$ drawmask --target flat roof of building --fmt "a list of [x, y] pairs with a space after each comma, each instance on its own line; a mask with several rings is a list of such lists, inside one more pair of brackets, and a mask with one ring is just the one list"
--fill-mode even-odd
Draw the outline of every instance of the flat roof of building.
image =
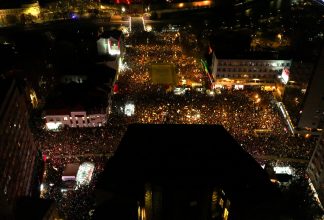
[[107, 95], [110, 91], [113, 82], [115, 77], [116, 71], [109, 67], [103, 64], [99, 64], [101, 65], [96, 65], [92, 68], [92, 72], [86, 74], [87, 78], [81, 83], [76, 82], [62, 83], [57, 86], [50, 94], [46, 101], [45, 111], [51, 114], [64, 114], [68, 113], [72, 111], [81, 111], [94, 112], [99, 113], [107, 107]]
[[267, 173], [235, 140], [221, 125], [207, 125], [153, 124], [131, 124], [128, 128], [120, 143], [118, 148], [113, 157], [109, 159], [97, 185], [97, 190], [107, 192], [120, 194], [129, 198], [136, 197], [141, 189], [139, 188], [148, 182], [163, 187], [185, 186], [192, 187], [206, 187], [216, 185], [223, 189], [230, 200], [242, 207], [239, 209], [244, 213], [243, 207], [251, 211], [258, 204], [267, 204], [271, 201], [272, 187]]

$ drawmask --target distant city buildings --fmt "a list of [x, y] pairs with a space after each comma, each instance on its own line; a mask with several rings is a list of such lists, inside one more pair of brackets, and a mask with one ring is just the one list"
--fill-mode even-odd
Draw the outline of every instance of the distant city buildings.
[[[27, 4], [23, 4], [19, 7], [7, 8], [0, 8], [0, 27], [19, 23], [25, 23], [27, 22], [39, 20], [40, 10], [41, 12], [40, 6], [38, 2]], [[2, 6], [0, 6], [0, 7], [4, 7]]]
[[[1, 172], [0, 181], [0, 199], [2, 203], [4, 202], [10, 205], [19, 197], [31, 195], [34, 183], [33, 176], [35, 173], [35, 160], [37, 152], [37, 149], [33, 141], [33, 138], [30, 130], [28, 126], [28, 113], [25, 101], [18, 88], [13, 80], [0, 80], [0, 159], [0, 168]], [[0, 207], [0, 214], [3, 210]]]

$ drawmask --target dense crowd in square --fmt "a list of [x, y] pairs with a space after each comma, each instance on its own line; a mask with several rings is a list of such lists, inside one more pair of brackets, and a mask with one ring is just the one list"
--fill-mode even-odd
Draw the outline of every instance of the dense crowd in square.
[[[297, 136], [291, 134], [277, 106], [276, 101], [271, 93], [252, 88], [241, 90], [223, 89], [218, 93], [211, 95], [205, 92], [209, 89], [209, 79], [202, 66], [198, 57], [187, 56], [182, 50], [176, 33], [157, 32], [152, 34], [142, 43], [135, 42], [131, 35], [126, 40], [126, 44], [133, 46], [127, 49], [123, 63], [127, 66], [120, 74], [117, 82], [118, 90], [112, 99], [112, 111], [109, 115], [105, 126], [96, 128], [64, 128], [58, 131], [39, 130], [34, 136], [37, 144], [47, 158], [47, 172], [44, 179], [48, 187], [44, 197], [56, 199], [60, 210], [69, 219], [87, 219], [90, 211], [94, 205], [94, 197], [93, 192], [97, 177], [103, 169], [107, 158], [111, 157], [115, 151], [129, 123], [210, 124], [222, 124], [242, 147], [262, 164], [269, 162], [294, 165], [288, 161], [298, 159], [303, 162], [309, 160], [313, 151], [316, 139], [312, 137]], [[75, 191], [68, 191], [64, 196], [60, 190], [60, 180], [55, 183], [49, 182], [52, 178], [53, 173], [61, 175], [65, 165], [71, 163], [89, 161], [95, 163], [95, 170], [93, 179], [89, 186], [86, 186]], [[183, 95], [177, 95], [173, 93], [172, 85], [162, 85], [152, 84], [149, 75], [150, 65], [155, 63], [171, 63], [175, 65], [179, 83], [178, 87], [189, 88]], [[126, 103], [134, 103], [135, 111], [133, 115], [129, 116], [122, 111]], [[201, 92], [183, 83], [183, 79], [187, 81], [200, 83], [204, 88]], [[306, 167], [301, 163], [296, 166], [301, 171]], [[211, 144], [217, 145], [217, 141], [211, 137]], [[302, 176], [304, 172], [297, 172]], [[265, 133], [256, 133], [261, 130]]]

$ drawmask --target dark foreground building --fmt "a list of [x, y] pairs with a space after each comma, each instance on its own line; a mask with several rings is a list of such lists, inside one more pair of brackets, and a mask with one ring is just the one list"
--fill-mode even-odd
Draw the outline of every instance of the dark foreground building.
[[0, 81], [0, 175], [0, 219], [6, 219], [10, 214], [12, 210], [12, 207], [16, 199], [22, 196], [29, 196], [33, 194], [35, 181], [34, 178], [36, 174], [35, 166], [37, 162], [36, 159], [37, 149], [33, 141], [33, 138], [28, 123], [28, 113], [26, 104], [24, 99], [14, 80], [1, 80]]
[[310, 161], [307, 168], [307, 173], [314, 187], [318, 194], [320, 200], [323, 205], [324, 203], [324, 131], [322, 131], [322, 133], [317, 143], [314, 151]]
[[318, 134], [320, 134], [320, 132], [324, 127], [324, 69], [324, 45], [323, 43], [321, 54], [318, 59], [317, 63], [315, 67], [314, 72], [309, 84], [304, 102], [303, 107], [302, 113], [299, 122], [298, 127], [302, 129], [303, 128], [314, 131]]
[[253, 158], [246, 152], [240, 146], [222, 126], [216, 125], [172, 125], [134, 124], [129, 126], [115, 154], [107, 163], [104, 171], [97, 185], [96, 195], [97, 201], [97, 207], [94, 214], [94, 219], [161, 220], [211, 220], [222, 219], [234, 220], [238, 219], [242, 220], [279, 219], [277, 215], [277, 196], [267, 174]]
[[44, 199], [40, 198], [33, 197], [22, 197], [17, 200], [17, 201], [14, 208], [14, 219], [17, 220], [33, 219], [34, 220], [62, 220], [59, 216], [56, 204], [53, 200]]

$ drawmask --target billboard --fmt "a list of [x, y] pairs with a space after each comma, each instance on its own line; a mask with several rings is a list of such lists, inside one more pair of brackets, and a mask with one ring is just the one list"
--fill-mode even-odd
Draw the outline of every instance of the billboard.
[[108, 41], [108, 53], [111, 55], [119, 55], [120, 53], [120, 41], [113, 38], [109, 38]]
[[97, 50], [99, 55], [108, 55], [108, 54], [113, 56], [115, 55], [119, 55], [120, 53], [120, 41], [112, 37], [108, 38], [100, 38], [97, 42]]
[[289, 80], [289, 76], [290, 72], [288, 68], [286, 66], [282, 71], [280, 78], [283, 83], [286, 84], [287, 84]]
[[126, 103], [125, 106], [124, 111], [125, 115], [130, 116], [131, 116], [135, 114], [135, 107], [134, 103], [128, 102], [130, 103]]
[[85, 185], [89, 185], [90, 181], [91, 181], [94, 170], [95, 167], [93, 163], [87, 162], [85, 162], [81, 164], [78, 170], [76, 177], [77, 186]]

